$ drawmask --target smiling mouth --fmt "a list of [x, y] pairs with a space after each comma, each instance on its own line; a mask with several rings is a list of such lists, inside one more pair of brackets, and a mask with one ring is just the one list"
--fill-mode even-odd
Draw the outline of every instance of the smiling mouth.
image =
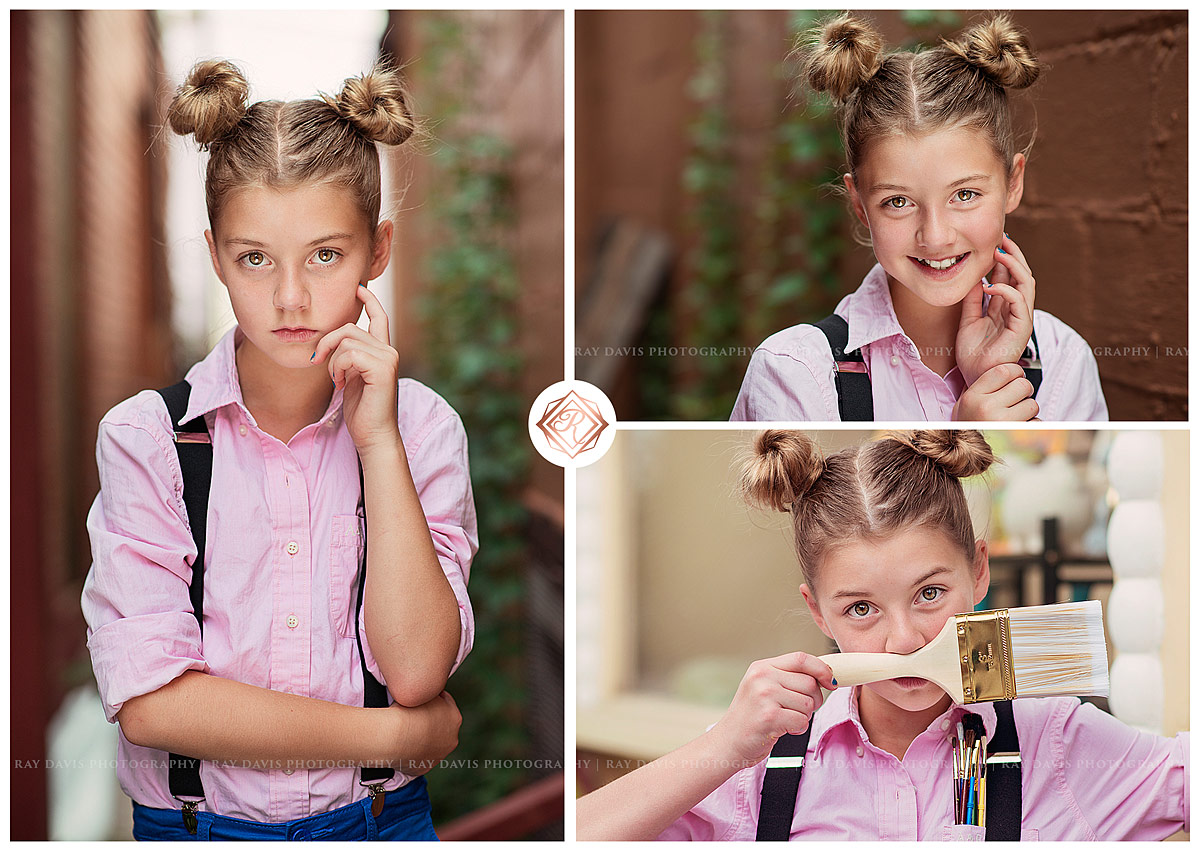
[[942, 272], [950, 269], [958, 265], [968, 256], [970, 252], [938, 260], [932, 260], [910, 256], [910, 258], [919, 265], [931, 270]]

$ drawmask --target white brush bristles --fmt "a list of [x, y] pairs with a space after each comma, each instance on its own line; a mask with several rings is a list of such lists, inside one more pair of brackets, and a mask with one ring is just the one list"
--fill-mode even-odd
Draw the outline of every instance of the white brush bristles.
[[1109, 690], [1109, 675], [1101, 606], [1098, 600], [1009, 609], [1010, 628], [1016, 691], [1019, 697], [1062, 695], [1108, 696]]

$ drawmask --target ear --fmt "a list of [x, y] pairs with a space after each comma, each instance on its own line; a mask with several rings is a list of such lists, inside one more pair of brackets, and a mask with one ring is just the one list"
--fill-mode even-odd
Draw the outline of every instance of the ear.
[[393, 223], [386, 219], [380, 222], [376, 229], [373, 242], [372, 257], [368, 278], [373, 279], [381, 275], [386, 268], [390, 260], [394, 228]]
[[210, 253], [211, 261], [216, 275], [223, 285], [228, 287], [221, 270], [220, 264], [213, 236], [210, 229], [205, 229], [204, 234]]
[[1023, 184], [1026, 161], [1025, 154], [1018, 153], [1014, 155], [1012, 168], [1008, 183], [1007, 196], [1005, 208], [1005, 214], [1012, 213], [1019, 205], [1023, 195]]
[[812, 591], [806, 584], [801, 584], [799, 588], [802, 595], [817, 626], [827, 637], [836, 642], [828, 629], [815, 598], [815, 595]]
[[988, 556], [988, 546], [986, 540], [980, 539], [975, 542], [975, 558], [972, 572], [974, 576], [973, 591], [973, 603], [978, 604], [987, 594], [990, 584], [990, 566]]
[[864, 205], [857, 191], [853, 177], [850, 173], [843, 174], [843, 182], [849, 194], [854, 212], [857, 217], [864, 227], [870, 230], [870, 224], [867, 218]]

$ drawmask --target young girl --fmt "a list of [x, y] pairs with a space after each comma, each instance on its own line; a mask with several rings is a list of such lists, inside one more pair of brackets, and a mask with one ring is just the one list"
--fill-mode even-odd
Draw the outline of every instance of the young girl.
[[[1004, 15], [969, 29], [959, 40], [922, 52], [882, 53], [882, 37], [865, 23], [846, 14], [813, 32], [817, 44], [805, 57], [808, 83], [834, 98], [849, 170], [843, 177], [855, 215], [868, 230], [877, 262], [859, 288], [836, 306], [841, 341], [812, 325], [798, 325], [770, 336], [753, 355], [731, 417], [734, 421], [833, 420], [1107, 420], [1107, 411], [1093, 354], [1082, 337], [1050, 314], [1034, 310], [1035, 278], [1019, 246], [1004, 230], [1005, 217], [1021, 203], [1026, 156], [1016, 150], [1006, 90], [1028, 87], [1038, 78], [1039, 66], [1024, 35]], [[835, 346], [862, 359], [837, 357], [830, 353]]]
[[[1002, 702], [958, 705], [931, 681], [903, 678], [839, 689], [828, 666], [814, 655], [796, 652], [751, 663], [726, 714], [709, 730], [690, 743], [579, 800], [577, 818], [579, 839], [666, 839], [755, 840], [760, 819], [781, 819], [792, 840], [901, 840], [982, 839], [983, 828], [955, 825], [951, 736], [968, 710], [980, 716], [989, 739], [997, 732]], [[824, 458], [805, 434], [769, 430], [758, 437], [742, 483], [751, 502], [790, 513], [804, 583], [799, 588], [818, 627], [844, 651], [911, 653], [930, 642], [953, 614], [970, 611], [988, 590], [988, 546], [975, 538], [960, 478], [985, 472], [994, 458], [979, 432], [918, 432], [879, 439]], [[1076, 698], [1018, 699], [1008, 704], [1019, 744], [1022, 800], [1016, 815], [1022, 840], [1160, 839], [1189, 825], [1189, 734], [1170, 739], [1139, 733]], [[801, 734], [811, 728], [795, 801], [763, 813], [765, 760], [782, 734]]]
[[[90, 653], [108, 720], [120, 722], [118, 779], [134, 803], [134, 836], [139, 839], [434, 839], [422, 773], [455, 748], [460, 716], [444, 685], [471, 647], [474, 628], [466, 584], [477, 538], [464, 428], [454, 410], [428, 387], [398, 376], [398, 354], [389, 344], [388, 316], [365, 282], [382, 274], [389, 261], [393, 224], [379, 220], [381, 196], [378, 144], [401, 144], [415, 128], [400, 78], [383, 67], [347, 82], [338, 98], [247, 104], [248, 86], [238, 69], [223, 60], [197, 63], [170, 105], [169, 124], [208, 150], [206, 193], [210, 230], [205, 232], [215, 272], [228, 291], [238, 325], [185, 377], [191, 389], [180, 424], [197, 419], [213, 446], [206, 546], [199, 554], [183, 498], [196, 484], [184, 477], [165, 397], [148, 390], [114, 407], [100, 424], [97, 450], [101, 489], [88, 517], [94, 561], [82, 596]], [[204, 563], [201, 624], [189, 598], [198, 559]], [[198, 775], [185, 784], [176, 777], [175, 754], [199, 760]], [[387, 688], [375, 706], [364, 706], [367, 672]], [[354, 325], [365, 307], [369, 331]], [[365, 589], [359, 577], [365, 547]]]

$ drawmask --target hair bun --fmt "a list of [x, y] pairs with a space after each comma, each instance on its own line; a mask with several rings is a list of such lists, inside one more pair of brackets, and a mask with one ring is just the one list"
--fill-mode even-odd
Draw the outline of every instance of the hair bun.
[[846, 13], [826, 22], [813, 31], [813, 43], [809, 49], [804, 68], [809, 83], [816, 91], [828, 91], [835, 100], [844, 101], [879, 70], [882, 62], [883, 40], [880, 33], [864, 21]]
[[1014, 24], [1008, 15], [1002, 14], [982, 23], [973, 26], [963, 33], [957, 41], [945, 43], [949, 50], [980, 70], [1000, 86], [1007, 88], [1020, 89], [1033, 85], [1040, 73], [1040, 67], [1026, 34]]
[[203, 148], [223, 138], [234, 128], [246, 113], [250, 87], [240, 69], [226, 60], [206, 60], [195, 64], [185, 81], [177, 90], [168, 110], [168, 122], [175, 133], [182, 135], [193, 134], [198, 144]]
[[348, 121], [370, 141], [391, 145], [399, 145], [411, 137], [416, 129], [416, 121], [408, 105], [410, 98], [400, 74], [382, 64], [377, 64], [371, 71], [358, 77], [346, 79], [342, 91], [336, 99], [325, 97], [326, 102], [333, 106], [340, 116]]
[[751, 457], [747, 458], [743, 466], [741, 485], [744, 496], [752, 505], [789, 513], [793, 505], [807, 493], [824, 471], [824, 462], [814, 442], [801, 431], [766, 430], [755, 438]]
[[951, 475], [960, 478], [982, 474], [994, 463], [995, 457], [990, 446], [978, 430], [916, 430], [910, 434], [893, 436], [901, 443], [912, 448], [916, 453], [930, 459]]

